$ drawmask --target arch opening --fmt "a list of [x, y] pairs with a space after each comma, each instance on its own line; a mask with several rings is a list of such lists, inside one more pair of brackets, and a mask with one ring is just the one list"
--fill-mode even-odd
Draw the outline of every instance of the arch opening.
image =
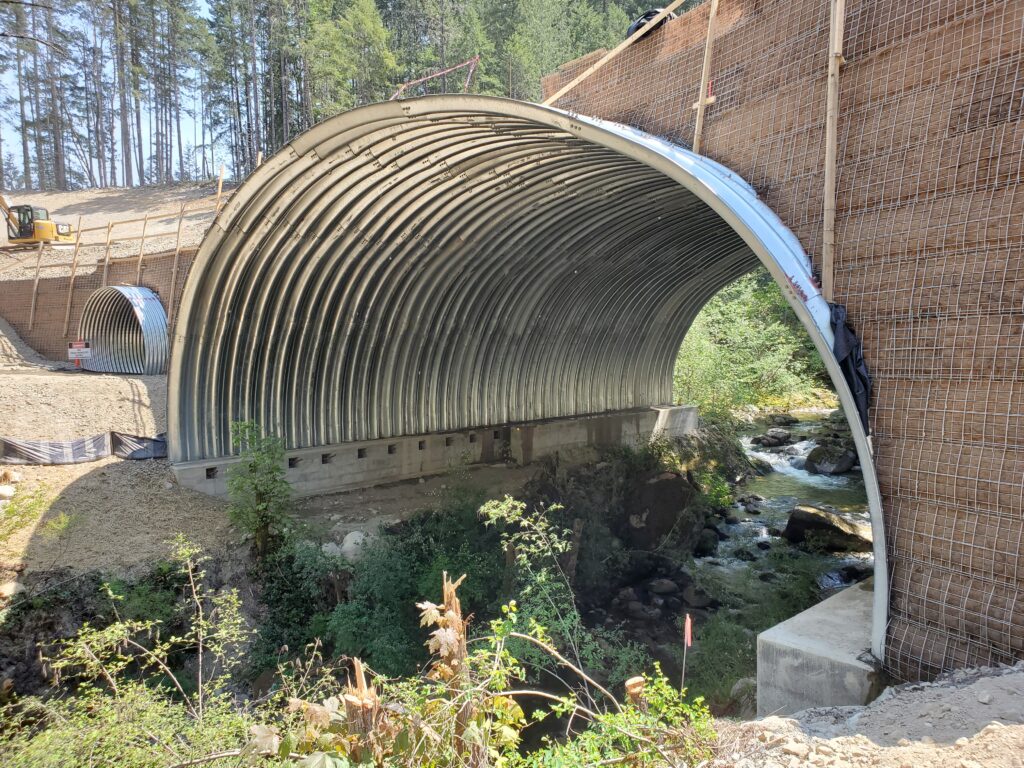
[[84, 368], [94, 371], [143, 375], [160, 375], [166, 370], [168, 350], [167, 317], [159, 297], [148, 288], [136, 286], [106, 286], [92, 293], [83, 309], [78, 337], [91, 343], [92, 357], [84, 361]]
[[[178, 467], [200, 465], [231, 456], [230, 422], [250, 419], [283, 438], [289, 451], [641, 408], [671, 402], [672, 370], [680, 344], [699, 309], [722, 287], [762, 263], [780, 287], [821, 354], [847, 415], [857, 410], [832, 351], [830, 315], [800, 243], [748, 184], [715, 162], [634, 129], [531, 104], [478, 96], [437, 96], [371, 105], [337, 116], [302, 134], [258, 169], [239, 189], [209, 232], [189, 273], [174, 334], [169, 381], [169, 451]], [[886, 563], [879, 494], [867, 436], [857, 419], [850, 420], [868, 492], [874, 538], [876, 579], [873, 649], [880, 658], [886, 615]]]

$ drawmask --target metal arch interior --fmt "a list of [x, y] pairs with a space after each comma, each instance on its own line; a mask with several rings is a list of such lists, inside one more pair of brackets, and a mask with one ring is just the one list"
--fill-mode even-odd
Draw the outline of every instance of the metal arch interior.
[[148, 288], [137, 286], [107, 286], [97, 290], [91, 294], [83, 310], [79, 328], [79, 338], [89, 341], [92, 347], [92, 358], [84, 361], [84, 366], [87, 370], [144, 375], [158, 375], [164, 373], [167, 367], [168, 343], [167, 316], [159, 297]]
[[[477, 96], [437, 96], [371, 105], [339, 115], [302, 134], [258, 169], [238, 190], [208, 233], [190, 271], [174, 333], [169, 382], [169, 449], [175, 463], [230, 456], [230, 422], [250, 418], [298, 448], [644, 407], [671, 401], [672, 365], [695, 314], [714, 293], [761, 262], [773, 274], [822, 354], [848, 415], [857, 411], [832, 353], [828, 306], [820, 295], [800, 243], [745, 182], [713, 161], [630, 128], [527, 103]], [[876, 578], [873, 650], [881, 658], [887, 607], [885, 548], [878, 488], [867, 438], [857, 418], [850, 420], [865, 473], [875, 539]]]

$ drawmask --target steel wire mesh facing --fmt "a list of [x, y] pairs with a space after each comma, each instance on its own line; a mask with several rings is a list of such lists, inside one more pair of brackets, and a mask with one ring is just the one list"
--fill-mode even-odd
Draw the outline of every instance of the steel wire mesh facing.
[[[917, 680], [963, 664], [991, 664], [1024, 658], [1024, 369], [1024, 190], [1024, 0], [848, 0], [840, 82], [835, 300], [846, 305], [876, 380], [872, 417], [890, 563], [890, 611], [885, 666], [898, 677]], [[701, 151], [731, 168], [753, 184], [817, 262], [821, 248], [829, 3], [824, 0], [720, 0], [708, 88], [716, 100], [706, 111]], [[690, 146], [710, 9], [707, 3], [650, 35], [563, 98], [556, 106], [637, 126]], [[549, 94], [592, 62], [593, 56], [569, 64], [544, 83]]]

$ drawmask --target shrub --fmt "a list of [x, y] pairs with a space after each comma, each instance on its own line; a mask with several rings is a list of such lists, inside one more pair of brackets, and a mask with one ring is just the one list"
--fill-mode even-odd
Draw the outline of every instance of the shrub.
[[268, 552], [274, 538], [279, 538], [286, 528], [289, 519], [291, 487], [286, 478], [284, 444], [278, 437], [262, 435], [260, 428], [253, 422], [234, 422], [231, 427], [233, 447], [240, 452], [240, 461], [229, 468], [227, 483], [230, 501], [229, 514], [232, 521], [253, 536], [257, 558], [262, 559]]

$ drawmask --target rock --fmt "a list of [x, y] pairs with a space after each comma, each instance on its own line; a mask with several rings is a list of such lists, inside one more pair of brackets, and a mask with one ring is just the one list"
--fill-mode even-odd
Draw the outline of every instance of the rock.
[[628, 540], [628, 547], [644, 551], [652, 551], [662, 544], [666, 535], [678, 536], [679, 543], [692, 550], [697, 537], [704, 525], [704, 510], [696, 503], [697, 492], [682, 475], [675, 473], [660, 473], [645, 482], [637, 484], [628, 499], [626, 509], [629, 524], [623, 534]]
[[321, 550], [325, 555], [335, 557], [342, 556], [342, 547], [334, 541], [325, 543], [321, 546]]
[[679, 591], [679, 586], [672, 580], [665, 578], [657, 578], [648, 583], [647, 589], [655, 595], [665, 595], [675, 593]]
[[25, 591], [25, 586], [19, 582], [15, 581], [11, 581], [0, 585], [0, 598], [9, 599], [16, 595]]
[[981, 691], [977, 696], [978, 702], [984, 705], [990, 704], [992, 700], [992, 694], [988, 691]]
[[758, 579], [763, 582], [769, 583], [774, 582], [778, 579], [774, 572], [767, 571], [763, 571], [758, 573]]
[[627, 587], [620, 590], [619, 591], [616, 598], [621, 604], [626, 605], [639, 599], [635, 589], [631, 587]]
[[851, 522], [836, 514], [807, 505], [799, 505], [792, 510], [782, 536], [793, 544], [811, 543], [828, 551], [854, 551], [867, 552], [872, 551], [872, 538], [870, 526]]
[[16, 490], [14, 486], [9, 484], [0, 485], [0, 500], [9, 500], [13, 498], [15, 494]]
[[874, 572], [873, 566], [870, 563], [862, 562], [855, 563], [843, 566], [839, 571], [843, 579], [848, 582], [860, 582], [872, 576]]
[[719, 543], [719, 535], [716, 529], [709, 528], [704, 528], [699, 535], [693, 553], [695, 557], [705, 557], [712, 556], [716, 553]]
[[733, 557], [744, 562], [751, 562], [757, 559], [757, 556], [749, 550], [745, 548], [738, 548], [733, 553]]
[[782, 745], [781, 750], [785, 754], [794, 756], [800, 759], [806, 759], [809, 754], [810, 750], [808, 746], [797, 741], [791, 740]]
[[639, 600], [633, 600], [627, 604], [626, 609], [629, 615], [633, 618], [642, 620], [647, 618], [647, 614], [646, 607]]
[[857, 464], [857, 456], [854, 451], [842, 445], [817, 445], [807, 456], [803, 467], [808, 473], [830, 475], [841, 474], [849, 471]]
[[791, 439], [791, 434], [788, 430], [777, 427], [774, 427], [767, 430], [766, 435], [769, 437], [782, 443], [789, 442]]
[[0, 470], [0, 483], [5, 484], [15, 485], [23, 480], [23, 475], [18, 471], [10, 469]]
[[777, 414], [770, 414], [767, 418], [768, 423], [779, 426], [789, 426], [797, 424], [799, 420], [790, 414], [784, 413]]
[[368, 534], [362, 531], [353, 531], [345, 536], [341, 546], [340, 554], [350, 561], [354, 562], [360, 559], [370, 538]]
[[685, 587], [682, 593], [682, 599], [687, 606], [694, 608], [704, 608], [712, 605], [713, 599], [703, 590], [694, 584], [690, 584]]
[[733, 514], [726, 514], [725, 519], [726, 523], [730, 525], [735, 525], [739, 523], [741, 519], [737, 515]]
[[771, 544], [767, 541], [762, 540], [756, 542], [756, 545], [759, 550], [766, 551], [771, 549]]
[[734, 708], [734, 715], [743, 719], [751, 719], [756, 716], [756, 677], [744, 677], [737, 680], [730, 692], [730, 699]]

